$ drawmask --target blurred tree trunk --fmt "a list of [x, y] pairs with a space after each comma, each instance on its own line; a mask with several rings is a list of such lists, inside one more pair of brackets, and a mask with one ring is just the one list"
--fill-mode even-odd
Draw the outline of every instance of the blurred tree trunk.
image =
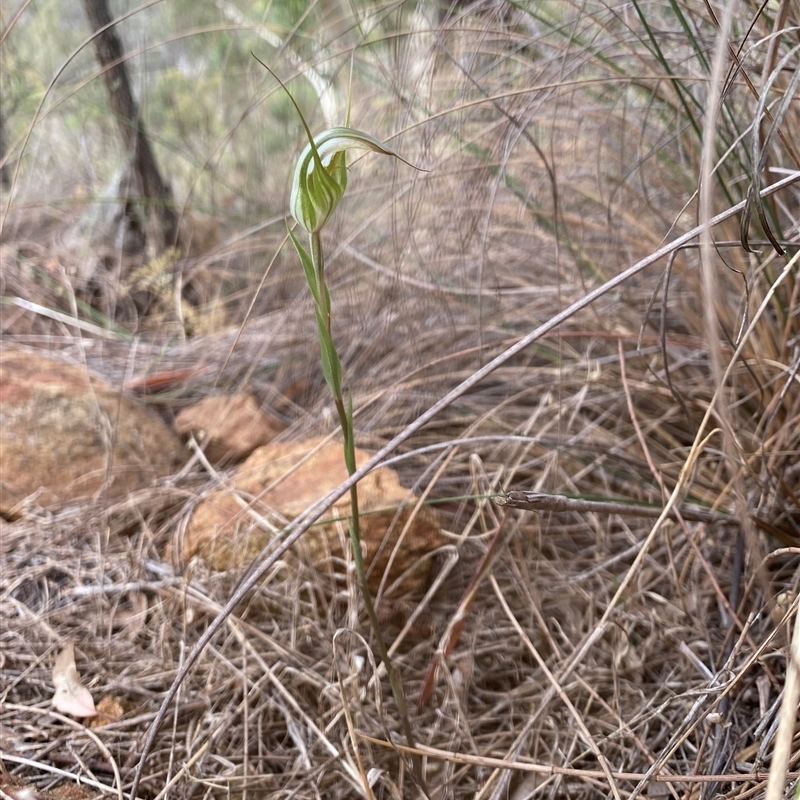
[[8, 165], [5, 160], [6, 156], [6, 145], [4, 119], [2, 112], [2, 108], [0, 108], [0, 186], [4, 190], [9, 189], [11, 183], [9, 174]]
[[[111, 25], [112, 20], [106, 0], [83, 0], [83, 5], [91, 26], [94, 32], [106, 28], [93, 39], [97, 58], [104, 70], [103, 75], [108, 92], [110, 107], [116, 118], [125, 147], [130, 154], [136, 182], [140, 185], [147, 218], [145, 229], [157, 254], [169, 247], [178, 245], [178, 219], [174, 210], [172, 194], [169, 186], [163, 179], [159, 170], [137, 105], [132, 93], [121, 41]], [[155, 224], [147, 224], [151, 219]]]

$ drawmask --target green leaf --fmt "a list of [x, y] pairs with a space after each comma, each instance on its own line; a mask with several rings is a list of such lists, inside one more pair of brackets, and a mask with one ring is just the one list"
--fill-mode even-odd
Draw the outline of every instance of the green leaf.
[[[315, 267], [311, 257], [301, 244], [291, 229], [287, 225], [288, 232], [292, 242], [300, 258], [306, 279], [317, 307], [320, 307], [320, 299]], [[327, 289], [325, 292], [327, 296]]]
[[349, 474], [353, 474], [357, 468], [355, 453], [354, 428], [354, 420], [352, 392], [348, 389], [347, 398], [347, 405], [345, 408], [346, 426], [343, 426], [344, 442], [344, 451], [345, 461]]
[[326, 382], [335, 397], [341, 396], [342, 376], [342, 369], [340, 360], [331, 336], [327, 327], [327, 321], [318, 305], [315, 309], [321, 356], [321, 365]]

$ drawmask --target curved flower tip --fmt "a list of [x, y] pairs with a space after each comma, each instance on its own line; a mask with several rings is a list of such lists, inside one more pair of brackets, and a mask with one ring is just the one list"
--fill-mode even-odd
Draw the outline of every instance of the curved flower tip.
[[299, 158], [295, 169], [290, 200], [290, 210], [297, 223], [309, 233], [316, 233], [323, 227], [343, 196], [347, 185], [347, 177], [345, 155], [348, 150], [366, 150], [402, 158], [390, 148], [368, 134], [348, 127], [333, 127], [319, 134], [306, 145]]

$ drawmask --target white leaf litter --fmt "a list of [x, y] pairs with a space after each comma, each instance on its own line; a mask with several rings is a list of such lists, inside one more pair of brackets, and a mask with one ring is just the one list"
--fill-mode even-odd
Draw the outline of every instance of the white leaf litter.
[[81, 683], [80, 675], [77, 670], [74, 654], [74, 642], [69, 642], [57, 657], [52, 672], [52, 677], [55, 690], [52, 702], [57, 711], [77, 717], [92, 717], [98, 714], [91, 694]]

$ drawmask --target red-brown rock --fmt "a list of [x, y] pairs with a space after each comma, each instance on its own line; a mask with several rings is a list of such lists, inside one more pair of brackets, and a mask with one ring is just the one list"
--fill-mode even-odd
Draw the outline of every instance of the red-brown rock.
[[[273, 533], [341, 483], [347, 476], [341, 444], [319, 439], [297, 442], [274, 442], [257, 449], [236, 471], [230, 482], [234, 490], [226, 488], [214, 491], [198, 504], [182, 538], [180, 551], [186, 560], [198, 554], [213, 568], [218, 570], [247, 565], [269, 542]], [[388, 467], [379, 467], [359, 482], [361, 539], [371, 592], [376, 592], [382, 583], [387, 587], [401, 578], [398, 590], [412, 592], [426, 585], [431, 577], [433, 564], [429, 554], [446, 542], [437, 512], [427, 505], [419, 506], [414, 495], [402, 486], [396, 473]], [[349, 495], [345, 495], [308, 531], [297, 546], [317, 567], [330, 570], [341, 566], [348, 535]], [[356, 461], [359, 466], [367, 461], [370, 454], [357, 448]]]
[[122, 394], [85, 368], [34, 351], [30, 352], [5, 344], [0, 349], [0, 513], [12, 517], [20, 513], [20, 504], [27, 498], [44, 507], [95, 495], [101, 491], [114, 499], [148, 485], [156, 478], [170, 473], [186, 454], [178, 438], [151, 409]]
[[180, 435], [193, 434], [211, 463], [220, 464], [240, 461], [249, 456], [255, 449], [268, 443], [286, 428], [279, 420], [263, 411], [253, 396], [249, 394], [238, 394], [230, 396], [217, 396], [207, 397], [195, 404], [182, 410], [176, 417], [175, 426]]

